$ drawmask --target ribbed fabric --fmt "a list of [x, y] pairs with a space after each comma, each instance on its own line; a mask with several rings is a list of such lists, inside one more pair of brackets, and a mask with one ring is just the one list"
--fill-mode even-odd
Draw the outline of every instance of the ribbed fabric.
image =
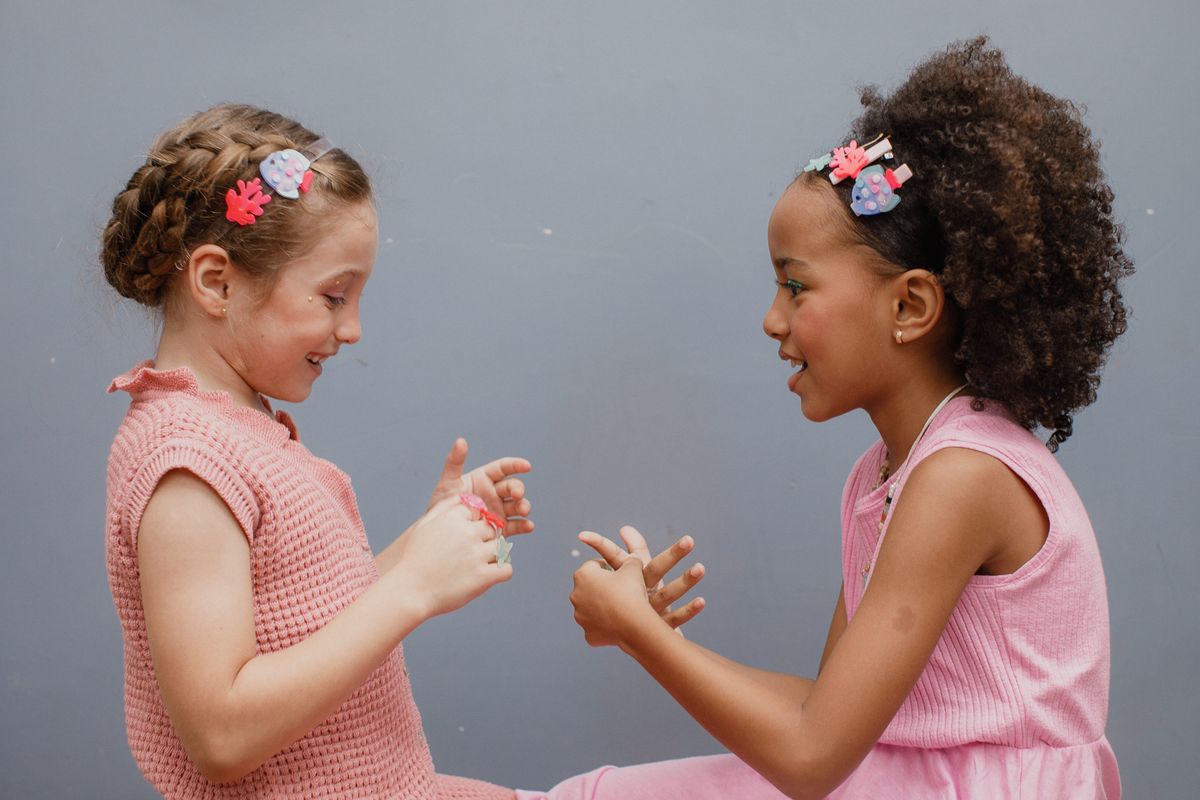
[[510, 800], [512, 790], [472, 780], [436, 775], [405, 669], [402, 647], [397, 647], [356, 692], [326, 720], [237, 783], [217, 785], [206, 780], [187, 756], [164, 708], [149, 651], [139, 585], [136, 536], [143, 512], [158, 482], [169, 470], [186, 469], [207, 483], [231, 509], [249, 543], [257, 652], [271, 653], [303, 641], [361, 595], [379, 576], [348, 477], [332, 463], [313, 456], [300, 442], [291, 418], [279, 411], [272, 417], [234, 403], [226, 392], [200, 393], [193, 374], [186, 368], [161, 373], [145, 362], [114, 380], [108, 391], [127, 390], [133, 400], [111, 448], [107, 481], [106, 558], [111, 589], [124, 634], [126, 725], [133, 758], [149, 781], [167, 798], [410, 798], [421, 800]]
[[[881, 738], [881, 746], [892, 746], [864, 762], [859, 771], [900, 763], [907, 756], [928, 761], [931, 753], [915, 754], [912, 749], [938, 750], [984, 744], [1001, 746], [992, 750], [975, 746], [966, 760], [944, 752], [938, 769], [953, 771], [957, 762], [979, 771], [980, 759], [1006, 760], [1005, 768], [1019, 775], [1052, 757], [1056, 774], [1071, 775], [1072, 786], [1039, 797], [1120, 797], [1117, 764], [1104, 734], [1107, 713], [1110, 657], [1108, 610], [1104, 577], [1093, 529], [1075, 489], [1049, 450], [996, 403], [986, 401], [981, 411], [973, 411], [971, 398], [952, 399], [916, 446], [894, 495], [893, 510], [902, 500], [904, 483], [920, 461], [943, 448], [954, 447], [982, 451], [1002, 461], [1032, 489], [1049, 517], [1049, 536], [1038, 554], [1012, 574], [971, 578], [921, 676]], [[845, 486], [842, 502], [844, 592], [847, 615], [851, 620], [865, 592], [862, 568], [875, 560], [883, 538], [877, 530], [887, 486], [873, 487], [886, 452], [879, 441], [858, 460]], [[1081, 791], [1078, 775], [1091, 776], [1093, 791]], [[1034, 752], [1058, 748], [1053, 754]]]

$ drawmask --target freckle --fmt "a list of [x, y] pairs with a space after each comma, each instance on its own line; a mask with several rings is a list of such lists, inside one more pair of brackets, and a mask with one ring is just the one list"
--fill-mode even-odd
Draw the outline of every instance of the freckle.
[[915, 615], [912, 609], [906, 605], [897, 610], [892, 622], [893, 629], [901, 633], [906, 633], [912, 630], [915, 624]]

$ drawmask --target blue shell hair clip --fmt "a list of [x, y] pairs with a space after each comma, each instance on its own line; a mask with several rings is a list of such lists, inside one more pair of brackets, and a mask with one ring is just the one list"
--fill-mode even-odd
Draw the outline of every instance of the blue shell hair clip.
[[836, 148], [820, 157], [809, 161], [804, 172], [830, 170], [829, 179], [835, 185], [848, 178], [856, 179], [852, 190], [850, 208], [857, 216], [869, 216], [892, 211], [900, 202], [901, 198], [895, 191], [914, 175], [906, 163], [894, 169], [872, 164], [879, 159], [892, 160], [893, 156], [890, 140], [882, 134], [876, 140], [862, 147], [853, 139], [849, 145]]

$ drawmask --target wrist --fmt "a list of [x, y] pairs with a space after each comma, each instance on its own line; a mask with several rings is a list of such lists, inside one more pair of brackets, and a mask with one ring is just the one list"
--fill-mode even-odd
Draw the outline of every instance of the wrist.
[[663, 633], [671, 634], [671, 628], [647, 605], [648, 613], [640, 613], [631, 619], [628, 628], [618, 642], [620, 649], [627, 655], [639, 661], [644, 654], [654, 647], [655, 643]]
[[405, 559], [401, 558], [388, 572], [381, 576], [380, 581], [386, 585], [392, 598], [395, 610], [402, 616], [414, 620], [414, 627], [426, 621], [434, 615], [434, 606], [431, 592], [422, 587], [418, 574], [414, 575]]

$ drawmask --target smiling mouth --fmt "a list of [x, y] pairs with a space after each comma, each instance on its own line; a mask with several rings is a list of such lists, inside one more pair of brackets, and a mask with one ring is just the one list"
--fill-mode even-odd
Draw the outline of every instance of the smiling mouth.
[[308, 362], [316, 366], [321, 366], [322, 363], [330, 357], [327, 355], [318, 355], [310, 354], [305, 357]]

